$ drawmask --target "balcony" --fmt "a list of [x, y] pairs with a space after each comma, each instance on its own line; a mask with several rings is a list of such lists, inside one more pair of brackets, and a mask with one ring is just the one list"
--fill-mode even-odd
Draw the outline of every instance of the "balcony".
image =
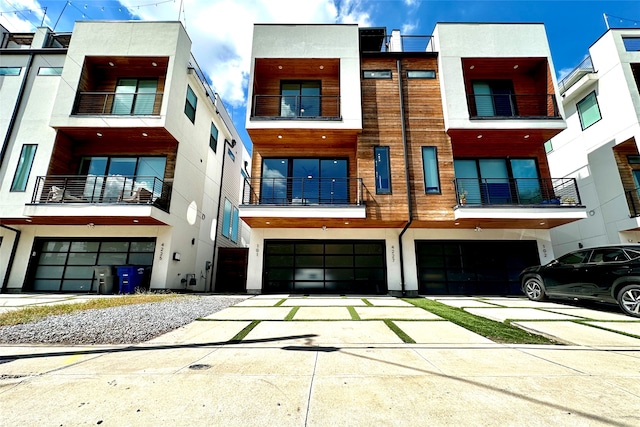
[[640, 187], [625, 192], [626, 197], [629, 208], [631, 218], [636, 218], [640, 217]]
[[482, 207], [505, 206], [522, 207], [520, 206], [551, 208], [564, 206], [571, 207], [581, 206], [581, 200], [575, 178], [455, 178], [454, 183], [456, 190], [457, 206], [461, 208], [468, 207]]
[[240, 215], [243, 219], [260, 217], [269, 218], [366, 218], [366, 208], [363, 200], [364, 196], [364, 186], [361, 178], [297, 178], [262, 178], [249, 181], [245, 181], [243, 200], [240, 210]]
[[271, 120], [341, 120], [340, 107], [340, 96], [301, 96], [279, 95], [255, 95], [252, 107], [252, 119]]
[[72, 115], [100, 115], [123, 116], [159, 116], [160, 112], [163, 94], [161, 93], [136, 92], [132, 93], [100, 92], [79, 92], [74, 110]]
[[467, 99], [469, 110], [470, 119], [475, 120], [516, 119], [561, 118], [556, 100], [555, 95], [551, 94], [529, 95], [531, 94], [468, 94]]
[[36, 184], [32, 198], [31, 203], [35, 205], [95, 204], [151, 205], [169, 213], [169, 205], [171, 194], [171, 185], [153, 176], [140, 176], [128, 177], [122, 176], [66, 175], [37, 176]]
[[579, 81], [586, 75], [595, 73], [591, 57], [587, 56], [583, 61], [563, 78], [558, 84], [559, 93], [563, 95], [574, 85]]

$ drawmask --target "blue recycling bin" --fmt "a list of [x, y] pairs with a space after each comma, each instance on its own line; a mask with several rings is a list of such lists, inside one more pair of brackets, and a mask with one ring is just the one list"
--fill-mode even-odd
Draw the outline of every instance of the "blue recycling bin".
[[116, 268], [119, 279], [119, 294], [130, 294], [134, 293], [136, 288], [139, 287], [142, 282], [145, 270], [144, 267], [132, 266], [118, 266]]

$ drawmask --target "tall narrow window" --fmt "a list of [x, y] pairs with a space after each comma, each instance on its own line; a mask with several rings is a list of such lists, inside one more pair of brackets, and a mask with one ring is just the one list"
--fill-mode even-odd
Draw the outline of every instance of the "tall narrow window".
[[20, 192], [21, 191], [25, 191], [35, 155], [37, 147], [37, 145], [25, 144], [22, 148], [17, 168], [13, 180], [10, 191]]
[[375, 178], [376, 194], [391, 194], [391, 180], [390, 167], [389, 146], [380, 146], [374, 148]]
[[423, 166], [425, 183], [425, 193], [430, 194], [437, 194], [441, 193], [439, 178], [437, 155], [437, 148], [432, 146], [422, 147]]
[[214, 153], [217, 152], [217, 148], [218, 130], [214, 123], [211, 124], [210, 137], [210, 147], [213, 151]]
[[577, 108], [581, 124], [583, 130], [586, 129], [600, 120], [601, 116], [595, 92], [596, 91], [592, 92], [579, 102], [577, 103], [576, 108]]
[[237, 243], [238, 239], [239, 216], [239, 212], [237, 208], [233, 206], [232, 220], [231, 239], [232, 241]]
[[195, 117], [197, 102], [197, 98], [190, 86], [187, 86], [187, 92], [185, 104], [185, 108], [184, 112], [193, 124], [195, 121]]
[[223, 216], [222, 235], [225, 237], [230, 238], [232, 234], [232, 210], [233, 206], [229, 200], [225, 198]]

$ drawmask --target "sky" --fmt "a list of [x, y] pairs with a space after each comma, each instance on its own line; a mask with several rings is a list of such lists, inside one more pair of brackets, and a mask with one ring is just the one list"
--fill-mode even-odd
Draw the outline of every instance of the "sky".
[[192, 41], [192, 51], [199, 65], [211, 80], [212, 86], [221, 96], [245, 144], [250, 148], [250, 141], [244, 129], [247, 87], [249, 75], [253, 23], [357, 23], [361, 26], [386, 27], [389, 34], [392, 29], [399, 29], [403, 35], [430, 35], [437, 22], [540, 22], [545, 24], [554, 67], [560, 79], [581, 62], [588, 53], [589, 46], [605, 33], [608, 25], [612, 28], [640, 28], [640, 0], [623, 1], [607, 0], [123, 0], [119, 1], [101, 0], [68, 1], [63, 0], [0, 0], [0, 24], [12, 32], [31, 32], [44, 25], [58, 32], [72, 32], [75, 20], [115, 20], [182, 21]]

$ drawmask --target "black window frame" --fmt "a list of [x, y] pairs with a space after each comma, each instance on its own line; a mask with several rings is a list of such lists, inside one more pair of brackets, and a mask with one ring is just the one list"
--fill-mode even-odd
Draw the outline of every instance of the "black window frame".
[[[382, 195], [392, 194], [392, 181], [390, 159], [390, 146], [375, 146], [374, 149], [374, 174], [376, 193]], [[380, 173], [378, 167], [384, 160], [378, 160], [378, 152], [380, 151], [386, 153], [386, 161], [383, 162], [386, 164], [386, 180], [388, 181], [388, 185], [385, 190], [381, 184]]]
[[[391, 70], [363, 70], [363, 79], [392, 79], [393, 74]], [[383, 74], [378, 74], [378, 73], [382, 73]]]
[[[407, 79], [436, 79], [436, 71], [434, 70], [408, 70], [407, 69], [406, 74]], [[413, 75], [412, 77], [412, 73], [428, 73], [428, 75]]]
[[[438, 153], [437, 146], [421, 146], [422, 157], [424, 181], [424, 187], [425, 194], [442, 194], [442, 190], [440, 177], [439, 170]], [[425, 156], [424, 158], [425, 149], [433, 149], [435, 161], [434, 165], [437, 179], [437, 187], [429, 187], [427, 181], [427, 168], [425, 162]], [[435, 189], [435, 191], [429, 191], [429, 189]]]
[[[198, 100], [197, 96], [191, 87], [187, 84], [187, 91], [186, 96], [184, 114], [189, 118], [192, 123], [195, 123], [195, 119], [197, 106], [197, 100]], [[190, 94], [192, 94], [195, 100], [195, 104], [192, 105], [190, 101]]]
[[[579, 101], [576, 104], [576, 112], [579, 118], [582, 130], [586, 130], [597, 123], [602, 120], [602, 114], [599, 105], [596, 92], [597, 91], [593, 90]], [[592, 95], [598, 112], [599, 118], [597, 120], [585, 127], [583, 120], [582, 114], [580, 110], [580, 105], [586, 101]]]
[[[212, 121], [211, 125], [210, 134], [209, 145], [211, 149], [212, 149], [214, 153], [217, 153], [217, 147], [219, 132], [218, 128], [216, 126]], [[214, 128], [215, 130], [215, 136], [214, 133]]]

